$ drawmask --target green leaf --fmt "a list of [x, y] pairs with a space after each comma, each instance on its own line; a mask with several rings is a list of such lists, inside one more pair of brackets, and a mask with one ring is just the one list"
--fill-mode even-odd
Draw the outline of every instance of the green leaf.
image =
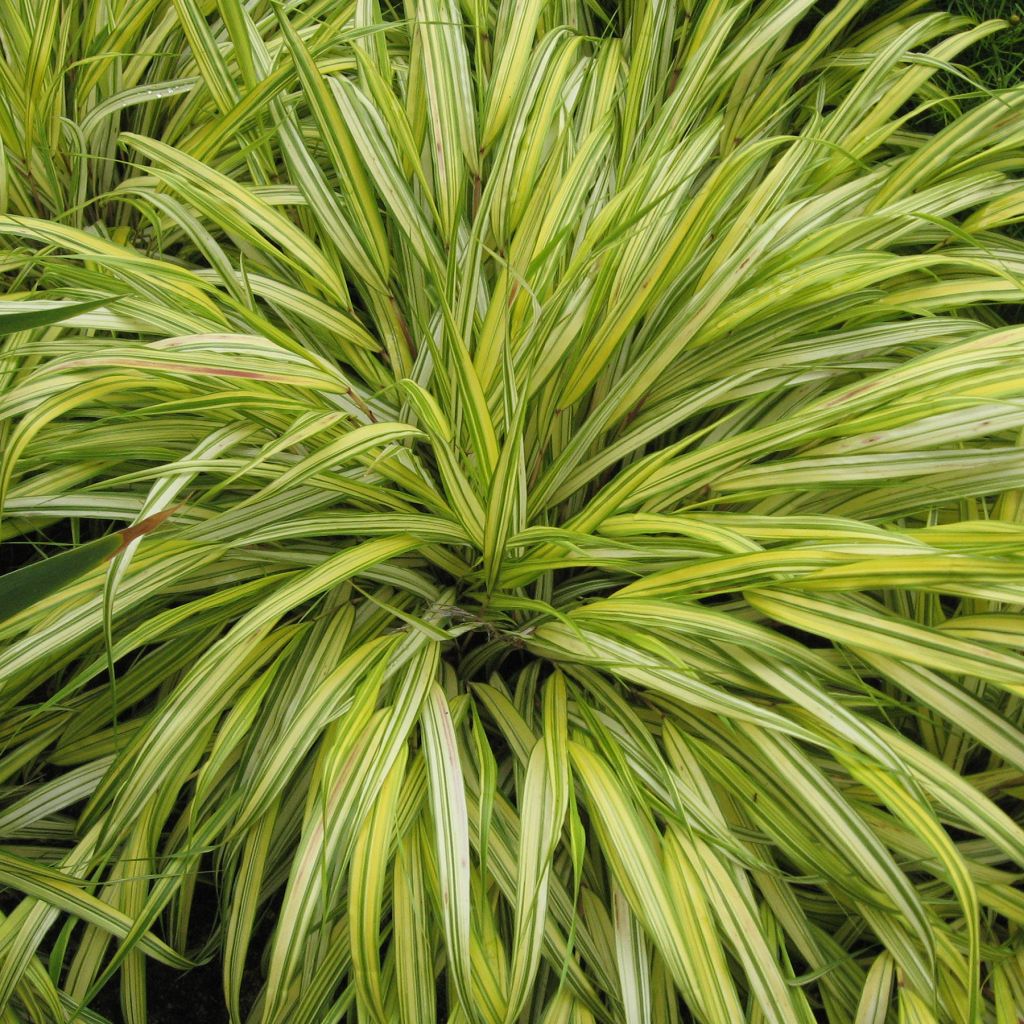
[[24, 331], [64, 322], [76, 316], [92, 311], [108, 304], [114, 296], [106, 296], [99, 298], [76, 302], [51, 303], [43, 300], [7, 300], [0, 303], [0, 336], [20, 331]]

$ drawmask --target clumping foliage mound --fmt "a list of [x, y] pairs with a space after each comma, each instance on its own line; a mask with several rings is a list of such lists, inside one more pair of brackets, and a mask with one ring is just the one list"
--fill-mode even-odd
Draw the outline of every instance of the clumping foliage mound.
[[1024, 626], [1024, 332], [1011, 311], [1024, 304], [1024, 88], [973, 84], [957, 57], [1007, 25], [866, 0], [415, 0], [172, 0], [1, 0], [0, 18], [0, 519], [8, 577], [0, 583], [0, 1022], [148, 1022], [160, 1012], [151, 965], [215, 964], [232, 1024], [687, 1024], [1015, 1024], [1024, 1002]]

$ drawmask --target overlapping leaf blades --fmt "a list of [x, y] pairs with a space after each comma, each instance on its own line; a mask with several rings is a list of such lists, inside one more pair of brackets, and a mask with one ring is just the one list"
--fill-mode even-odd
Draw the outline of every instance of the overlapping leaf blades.
[[591, 1022], [1015, 1021], [1024, 989], [1021, 808], [1024, 566], [1024, 333], [999, 312], [1024, 296], [1024, 248], [999, 230], [1024, 218], [1024, 88], [988, 96], [932, 138], [916, 127], [940, 94], [934, 72], [998, 26], [902, 8], [874, 22], [868, 2], [638, 3], [614, 7], [571, 3], [196, 3], [28, 4], [0, 2], [0, 263], [9, 295], [0, 310], [0, 537], [52, 553], [181, 505], [161, 529], [0, 622], [0, 881], [15, 898], [0, 919], [0, 1013], [9, 1021], [93, 1020], [112, 977], [128, 1024], [148, 1020], [147, 956], [179, 966], [216, 957], [231, 1021]]

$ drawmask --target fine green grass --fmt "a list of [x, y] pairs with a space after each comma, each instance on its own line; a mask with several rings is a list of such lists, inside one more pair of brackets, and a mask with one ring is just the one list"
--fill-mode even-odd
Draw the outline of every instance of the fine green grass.
[[953, 0], [948, 9], [953, 13], [961, 14], [979, 23], [989, 19], [1000, 19], [1006, 22], [1004, 29], [971, 46], [959, 56], [957, 63], [969, 69], [984, 86], [993, 89], [1011, 88], [1024, 82], [1024, 4], [1017, 0]]
[[980, 3], [975, 0], [958, 0], [952, 9], [959, 13], [963, 13], [979, 22], [992, 17], [1005, 18], [1008, 23], [1006, 29], [965, 53], [961, 58], [990, 89], [1005, 89], [1020, 84], [1024, 77], [1024, 5], [1017, 0]]
[[[1017, 0], [953, 0], [944, 7], [951, 13], [962, 16], [977, 24], [992, 20], [1003, 21], [1000, 29], [977, 40], [961, 52], [949, 69], [940, 69], [935, 76], [935, 82], [954, 100], [951, 104], [934, 107], [921, 123], [932, 130], [938, 130], [994, 91], [1014, 88], [1024, 83], [1024, 4]], [[899, 3], [886, 0], [871, 6], [871, 17], [900, 9]], [[1010, 232], [1020, 237], [1020, 224], [1009, 227]], [[933, 5], [926, 4], [923, 9], [929, 10]]]
[[[999, 29], [974, 42], [959, 53], [949, 69], [939, 69], [934, 80], [958, 102], [954, 105], [933, 110], [934, 124], [939, 127], [955, 116], [957, 111], [985, 97], [986, 91], [1013, 88], [1024, 82], [1024, 4], [1017, 0], [950, 0], [941, 7], [951, 14], [966, 18], [975, 24], [998, 20], [1003, 23]], [[868, 19], [883, 17], [906, 8], [899, 0], [882, 0], [871, 5], [864, 17]], [[925, 12], [935, 9], [938, 5], [923, 0], [918, 9]]]
[[275, 3], [270, 0], [0, 0], [0, 555], [19, 572], [0, 582], [0, 1024], [158, 1020], [148, 962], [182, 975], [200, 963], [219, 973], [229, 1024], [1017, 1024], [1024, 1001], [1024, 325], [1024, 93], [1008, 43], [1020, 26], [955, 8], [802, 0], [444, 0]]

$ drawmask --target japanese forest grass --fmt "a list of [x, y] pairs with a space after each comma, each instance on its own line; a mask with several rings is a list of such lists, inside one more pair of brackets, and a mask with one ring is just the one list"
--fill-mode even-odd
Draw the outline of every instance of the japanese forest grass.
[[127, 1024], [147, 1022], [147, 962], [219, 965], [226, 1020], [266, 1024], [348, 1022], [489, 1024], [1015, 1022], [1024, 1000], [1024, 704], [1024, 329], [1005, 312], [1023, 304], [1024, 88], [964, 85], [969, 104], [950, 94], [960, 54], [1005, 28], [907, 4], [637, 0], [617, 6], [549, 0], [312, 3], [0, 0], [0, 330], [0, 528], [11, 567], [94, 543], [87, 553], [34, 571], [0, 624], [0, 1022], [98, 1021], [114, 990]]

